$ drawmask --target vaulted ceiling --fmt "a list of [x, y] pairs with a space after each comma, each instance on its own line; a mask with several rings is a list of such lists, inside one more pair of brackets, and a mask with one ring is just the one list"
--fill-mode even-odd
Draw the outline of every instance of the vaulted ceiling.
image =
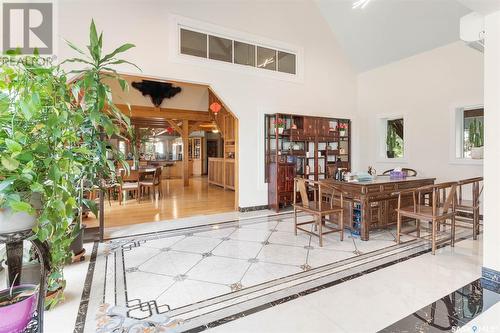
[[[316, 0], [322, 14], [330, 26], [341, 46], [359, 73], [459, 40], [459, 19], [472, 11], [460, 1], [456, 0], [371, 0], [364, 9], [352, 9], [353, 0]], [[486, 2], [490, 0], [478, 0]], [[492, 0], [496, 2], [500, 0]]]

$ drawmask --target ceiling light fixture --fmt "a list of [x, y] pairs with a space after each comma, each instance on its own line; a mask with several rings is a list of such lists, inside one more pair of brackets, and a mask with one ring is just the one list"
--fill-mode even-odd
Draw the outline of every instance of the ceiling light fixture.
[[362, 8], [360, 9], [362, 9], [366, 7], [366, 5], [372, 0], [356, 0], [353, 4], [352, 9]]

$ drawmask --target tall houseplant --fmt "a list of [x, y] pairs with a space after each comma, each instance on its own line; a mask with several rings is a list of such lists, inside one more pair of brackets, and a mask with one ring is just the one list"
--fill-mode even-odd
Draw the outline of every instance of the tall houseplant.
[[469, 127], [469, 141], [471, 152], [471, 157], [474, 159], [483, 159], [484, 133], [484, 126], [482, 122], [476, 118], [470, 122]]

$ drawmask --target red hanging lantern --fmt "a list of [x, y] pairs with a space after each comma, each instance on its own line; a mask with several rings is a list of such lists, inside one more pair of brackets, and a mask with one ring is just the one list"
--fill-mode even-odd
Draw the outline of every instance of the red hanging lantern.
[[222, 107], [220, 103], [216, 102], [214, 102], [209, 106], [211, 107], [209, 107], [212, 112], [216, 115], [217, 115], [219, 111], [220, 111]]
[[167, 127], [166, 130], [169, 135], [173, 134], [174, 133], [174, 129], [171, 127]]

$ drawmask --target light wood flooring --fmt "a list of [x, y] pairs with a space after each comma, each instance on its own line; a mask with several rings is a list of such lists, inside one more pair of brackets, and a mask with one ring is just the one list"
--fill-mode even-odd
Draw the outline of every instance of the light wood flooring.
[[[230, 190], [225, 190], [219, 186], [209, 185], [206, 177], [195, 177], [190, 179], [190, 186], [184, 187], [181, 179], [166, 179], [162, 180], [163, 197], [159, 199], [145, 194], [140, 203], [134, 198], [127, 198], [120, 206], [117, 201], [112, 200], [110, 206], [107, 197], [105, 203], [105, 227], [111, 227], [129, 225], [139, 223], [161, 221], [165, 220], [199, 215], [220, 213], [234, 211], [235, 192]], [[95, 227], [100, 224], [93, 214], [90, 214], [88, 218], [84, 219], [84, 223], [89, 227]]]

